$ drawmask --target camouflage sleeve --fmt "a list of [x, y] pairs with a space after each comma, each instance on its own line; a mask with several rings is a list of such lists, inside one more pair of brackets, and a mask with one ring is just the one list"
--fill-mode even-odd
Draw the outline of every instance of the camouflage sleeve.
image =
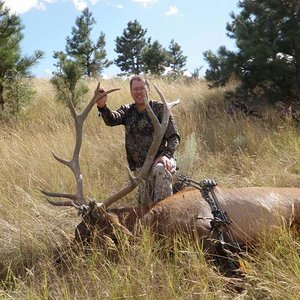
[[167, 140], [173, 135], [178, 135], [176, 136], [180, 137], [179, 132], [176, 126], [175, 121], [172, 114], [170, 116], [168, 125], [165, 133], [165, 137]]
[[111, 111], [106, 105], [102, 108], [98, 108], [99, 114], [100, 117], [101, 115], [106, 125], [110, 126], [123, 125], [125, 124], [125, 120], [127, 113], [128, 110], [126, 105], [123, 105], [115, 111]]
[[162, 155], [164, 155], [170, 158], [173, 156], [180, 143], [180, 135], [175, 123], [173, 116], [171, 114], [169, 121], [169, 122], [165, 135], [166, 145], [165, 145], [163, 150], [162, 151]]
[[173, 157], [173, 155], [178, 147], [180, 143], [180, 139], [178, 135], [176, 134], [173, 135], [168, 138], [170, 139], [167, 139], [167, 149], [170, 153]]

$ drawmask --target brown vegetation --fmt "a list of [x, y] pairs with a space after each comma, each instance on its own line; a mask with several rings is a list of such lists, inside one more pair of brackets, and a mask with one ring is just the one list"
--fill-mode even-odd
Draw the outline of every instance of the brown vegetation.
[[[67, 109], [55, 100], [54, 93], [48, 81], [35, 81], [38, 92], [35, 100], [19, 119], [1, 123], [0, 156], [0, 227], [0, 240], [2, 244], [0, 251], [0, 275], [2, 280], [0, 294], [2, 298], [55, 299], [114, 299], [118, 298], [167, 299], [197, 299], [202, 298], [231, 299], [237, 295], [230, 287], [227, 280], [205, 264], [202, 250], [180, 235], [173, 239], [173, 255], [171, 259], [164, 255], [163, 245], [153, 239], [145, 229], [138, 241], [130, 246], [124, 242], [117, 261], [110, 259], [109, 253], [114, 252], [114, 245], [108, 240], [102, 252], [92, 248], [87, 256], [71, 257], [63, 271], [53, 265], [53, 259], [73, 236], [74, 229], [79, 220], [72, 209], [58, 209], [49, 205], [39, 191], [41, 187], [50, 190], [62, 190], [73, 192], [74, 186], [72, 174], [65, 174], [63, 167], [56, 163], [49, 152], [50, 148], [61, 156], [69, 157], [74, 144], [73, 123]], [[181, 82], [170, 84], [161, 80], [157, 83], [169, 99], [182, 98], [182, 105], [174, 110], [174, 114], [182, 135], [182, 142], [178, 155], [178, 164], [181, 172], [194, 179], [215, 178], [223, 187], [262, 186], [299, 187], [299, 129], [297, 124], [283, 122], [270, 110], [265, 113], [264, 118], [252, 120], [239, 116], [233, 119], [226, 114], [223, 98], [223, 90], [207, 90], [204, 82], [196, 81], [188, 84]], [[247, 271], [246, 280], [248, 288], [238, 297], [242, 299], [297, 298], [299, 294], [299, 238], [282, 226], [279, 233], [267, 233], [255, 255], [246, 259]], [[95, 112], [89, 116], [84, 129], [84, 139], [81, 162], [86, 194], [100, 201], [118, 189], [127, 179], [125, 163], [122, 128], [107, 129]], [[117, 81], [102, 82], [106, 89], [121, 87], [123, 92], [110, 97], [111, 107], [117, 107], [122, 103], [129, 103], [130, 97], [127, 82]], [[134, 192], [123, 199], [119, 205], [123, 206], [134, 203]], [[213, 117], [207, 117], [208, 103], [215, 113]]]

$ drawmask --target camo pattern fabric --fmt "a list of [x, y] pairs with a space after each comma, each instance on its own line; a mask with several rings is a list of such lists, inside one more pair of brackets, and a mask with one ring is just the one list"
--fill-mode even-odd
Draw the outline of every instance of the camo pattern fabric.
[[[123, 105], [115, 111], [111, 111], [106, 105], [104, 108], [98, 109], [106, 125], [110, 126], [123, 125], [125, 126], [125, 143], [127, 159], [130, 170], [134, 171], [138, 168], [141, 168], [147, 155], [148, 150], [152, 142], [152, 137], [154, 129], [150, 118], [146, 110], [144, 111], [138, 111], [134, 103], [133, 104]], [[172, 115], [171, 114], [165, 134], [157, 154], [157, 156], [166, 155], [171, 158], [179, 144], [179, 133], [177, 129]], [[154, 101], [150, 101], [150, 106], [160, 122], [162, 121], [164, 107], [161, 102]]]
[[[137, 111], [135, 104], [124, 105], [115, 111], [111, 111], [107, 106], [98, 110], [107, 126], [125, 125], [125, 144], [128, 163], [131, 170], [137, 172], [142, 166], [147, 155], [150, 146], [152, 142], [152, 138], [154, 129], [150, 118], [146, 110], [142, 111]], [[167, 129], [157, 154], [156, 157], [165, 156], [172, 165], [171, 172], [165, 169], [163, 164], [159, 163], [154, 165], [151, 170], [148, 179], [140, 183], [137, 194], [138, 205], [146, 205], [153, 201], [158, 201], [168, 196], [172, 195], [173, 190], [172, 186], [173, 176], [176, 171], [176, 161], [173, 156], [179, 144], [180, 140], [179, 133], [177, 129], [172, 115], [171, 114]], [[162, 103], [155, 101], [150, 101], [150, 106], [160, 122], [162, 121], [164, 107]]]
[[[138, 187], [137, 196], [137, 201], [140, 206], [144, 206], [152, 202], [156, 202], [161, 200], [173, 194], [173, 179], [176, 173], [176, 160], [173, 158], [169, 159], [172, 165], [172, 169], [170, 173], [167, 169], [166, 170], [162, 163], [155, 164], [152, 168], [149, 176], [147, 180], [141, 182]], [[139, 170], [137, 170], [136, 173], [137, 174]]]

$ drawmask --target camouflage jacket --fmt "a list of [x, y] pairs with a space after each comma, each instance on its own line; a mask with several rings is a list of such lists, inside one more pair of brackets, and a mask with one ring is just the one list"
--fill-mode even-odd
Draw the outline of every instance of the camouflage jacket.
[[[144, 161], [152, 141], [152, 137], [154, 129], [150, 118], [146, 110], [141, 112], [137, 110], [135, 104], [123, 105], [115, 111], [112, 111], [106, 106], [102, 108], [98, 108], [99, 112], [107, 126], [125, 125], [125, 144], [128, 163], [131, 170], [142, 167]], [[172, 114], [169, 119], [169, 123], [160, 147], [156, 156], [164, 155], [172, 157], [179, 144], [180, 138], [179, 133], [177, 129]], [[163, 111], [163, 104], [156, 101], [150, 101], [150, 105], [155, 114], [160, 122], [162, 121]]]

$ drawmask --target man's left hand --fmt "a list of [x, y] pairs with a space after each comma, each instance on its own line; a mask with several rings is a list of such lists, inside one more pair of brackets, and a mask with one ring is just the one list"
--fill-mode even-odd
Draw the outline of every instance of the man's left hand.
[[162, 156], [158, 157], [154, 164], [155, 165], [159, 163], [163, 164], [166, 170], [170, 172], [171, 173], [175, 171], [176, 165], [174, 158], [169, 158], [166, 156]]

